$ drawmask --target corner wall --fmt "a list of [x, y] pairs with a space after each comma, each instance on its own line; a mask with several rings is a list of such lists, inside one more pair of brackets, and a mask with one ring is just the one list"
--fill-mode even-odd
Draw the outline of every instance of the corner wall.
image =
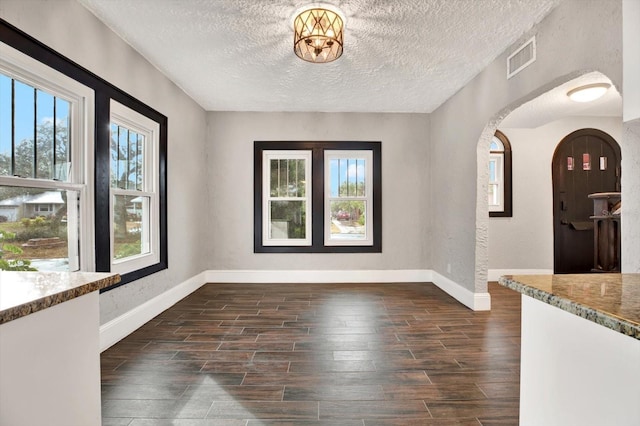
[[205, 177], [206, 162], [204, 148], [206, 115], [203, 109], [86, 9], [74, 0], [47, 1], [43, 0], [0, 0], [0, 16], [11, 24], [162, 113], [168, 117], [168, 238], [169, 244], [168, 269], [100, 295], [101, 324], [108, 322], [198, 274], [204, 270], [204, 247], [210, 243], [201, 236], [208, 217], [202, 206], [202, 199], [207, 195], [201, 190]]

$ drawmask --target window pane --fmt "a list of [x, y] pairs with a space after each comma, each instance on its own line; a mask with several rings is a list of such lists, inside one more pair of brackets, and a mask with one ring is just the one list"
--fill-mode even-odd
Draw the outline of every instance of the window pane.
[[71, 103], [62, 99], [56, 98], [55, 101], [56, 108], [55, 115], [55, 123], [56, 127], [55, 134], [56, 139], [55, 148], [55, 178], [62, 181], [69, 181], [69, 172], [71, 164], [70, 115]]
[[118, 165], [118, 150], [119, 130], [119, 126], [112, 123], [110, 127], [111, 127], [111, 133], [110, 148], [111, 156], [110, 167], [111, 187], [115, 188], [117, 187]]
[[305, 217], [306, 215], [304, 201], [270, 201], [270, 239], [306, 239]]
[[331, 239], [347, 239], [351, 240], [358, 239], [366, 239], [366, 222], [365, 201], [330, 201], [331, 221], [331, 231], [330, 233]]
[[499, 205], [498, 196], [498, 185], [496, 184], [489, 184], [488, 193], [488, 202], [490, 206], [495, 206]]
[[128, 190], [144, 190], [143, 185], [144, 176], [143, 159], [144, 152], [145, 136], [122, 126], [111, 123], [111, 187]]
[[149, 253], [149, 213], [150, 197], [140, 196], [118, 195], [114, 195], [114, 221], [113, 225], [114, 229], [114, 260], [122, 259], [138, 255]]
[[135, 188], [139, 191], [144, 191], [143, 178], [143, 158], [144, 152], [145, 138], [143, 135], [137, 134], [137, 138], [135, 156]]
[[502, 142], [496, 137], [494, 136], [491, 143], [490, 147], [490, 151], [504, 151], [504, 146]]
[[53, 179], [53, 173], [54, 119], [54, 96], [42, 91], [36, 90], [36, 121], [37, 125], [36, 130], [36, 162], [35, 166], [36, 170], [36, 178], [45, 179]]
[[12, 119], [11, 94], [12, 90], [11, 85], [11, 78], [4, 75], [0, 74], [0, 175], [12, 175], [11, 164], [11, 157], [12, 149], [11, 145], [12, 131]]
[[491, 182], [495, 182], [496, 180], [496, 166], [497, 168], [496, 160], [492, 159], [489, 163], [489, 181]]
[[332, 159], [330, 162], [330, 189], [331, 197], [360, 197], [365, 196], [365, 159]]
[[34, 101], [35, 89], [18, 81], [14, 81], [14, 92], [15, 118], [14, 122], [15, 132], [15, 168], [13, 174], [22, 177], [34, 177], [34, 122], [35, 118], [34, 113]]
[[[67, 271], [79, 269], [75, 266], [70, 268], [69, 255], [78, 256], [78, 218], [77, 201], [78, 193], [74, 191], [50, 190], [31, 188], [0, 186], [0, 262], [0, 269], [11, 270]], [[78, 265], [77, 259], [73, 259], [72, 265]]]
[[305, 197], [305, 160], [301, 159], [272, 159], [270, 162], [270, 197]]

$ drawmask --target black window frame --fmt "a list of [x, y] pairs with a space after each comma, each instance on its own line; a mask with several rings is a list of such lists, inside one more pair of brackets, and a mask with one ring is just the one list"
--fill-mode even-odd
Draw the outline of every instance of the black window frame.
[[0, 41], [32, 58], [94, 90], [95, 97], [94, 144], [94, 158], [95, 264], [95, 272], [111, 272], [111, 247], [109, 211], [110, 207], [110, 100], [112, 99], [145, 116], [159, 124], [159, 147], [158, 182], [160, 239], [159, 244], [159, 263], [121, 275], [121, 282], [100, 291], [102, 292], [110, 290], [168, 268], [167, 213], [167, 117], [139, 100], [14, 26], [0, 18]]
[[[347, 141], [343, 142], [311, 141], [254, 141], [254, 253], [382, 253], [382, 188], [381, 141]], [[324, 154], [324, 150], [347, 151], [353, 151], [358, 150], [371, 151], [373, 155], [373, 192], [372, 196], [373, 214], [373, 245], [350, 245], [330, 246], [324, 244]], [[311, 170], [311, 217], [312, 241], [310, 246], [263, 246], [263, 240], [263, 151], [312, 151]]]
[[512, 151], [510, 142], [504, 133], [499, 130], [496, 130], [494, 137], [500, 140], [503, 146], [503, 189], [504, 193], [503, 198], [503, 210], [499, 211], [489, 211], [489, 217], [513, 217], [512, 188]]

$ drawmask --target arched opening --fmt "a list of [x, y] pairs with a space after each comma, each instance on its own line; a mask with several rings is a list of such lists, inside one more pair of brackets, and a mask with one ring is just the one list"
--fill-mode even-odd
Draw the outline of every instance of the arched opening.
[[[622, 129], [622, 103], [620, 95], [613, 85], [599, 102], [577, 105], [568, 99], [567, 92], [573, 88], [596, 81], [610, 82], [609, 78], [598, 72], [592, 72], [581, 75], [570, 75], [536, 91], [498, 112], [485, 128], [478, 143], [477, 160], [476, 270], [475, 279], [476, 288], [486, 288], [486, 282], [498, 280], [498, 276], [512, 274], [553, 273], [553, 200], [551, 164], [557, 143], [573, 131], [584, 128], [597, 128], [620, 140]], [[488, 203], [490, 146], [494, 133], [498, 130], [503, 132], [511, 143], [513, 167], [513, 215], [509, 217], [489, 217]]]

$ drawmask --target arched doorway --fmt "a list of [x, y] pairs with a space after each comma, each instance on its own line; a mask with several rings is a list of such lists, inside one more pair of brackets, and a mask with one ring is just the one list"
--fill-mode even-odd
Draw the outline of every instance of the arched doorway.
[[620, 168], [621, 156], [619, 144], [608, 133], [595, 129], [581, 129], [567, 135], [558, 145], [554, 153], [552, 164], [553, 203], [554, 253], [554, 273], [588, 273], [594, 266], [594, 237], [593, 220], [589, 218], [593, 213], [593, 201], [588, 198], [589, 194], [600, 192], [620, 192]]

